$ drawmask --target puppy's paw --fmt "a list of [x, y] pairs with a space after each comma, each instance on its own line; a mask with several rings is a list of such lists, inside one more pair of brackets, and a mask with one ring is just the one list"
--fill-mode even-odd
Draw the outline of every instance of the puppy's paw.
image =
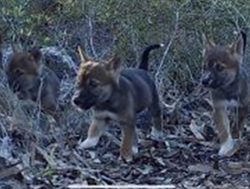
[[132, 156], [126, 157], [125, 157], [121, 155], [119, 157], [119, 161], [122, 161], [123, 160], [127, 163], [131, 163], [133, 159]]
[[219, 151], [218, 155], [222, 157], [229, 157], [233, 155], [233, 154], [237, 152], [240, 146], [240, 140], [230, 138], [224, 143], [223, 143]]
[[163, 139], [163, 135], [162, 131], [157, 130], [155, 127], [152, 127], [151, 134], [151, 138], [154, 140], [158, 141], [162, 141]]
[[135, 144], [132, 148], [132, 150], [133, 154], [137, 154], [139, 150], [138, 151], [138, 146], [136, 145]]
[[79, 147], [80, 149], [84, 149], [96, 146], [99, 140], [100, 139], [96, 137], [94, 138], [88, 138], [81, 143], [80, 143]]
[[132, 153], [133, 149], [130, 150], [132, 151], [121, 150], [119, 159], [122, 160], [123, 159], [128, 163], [132, 161], [133, 160]]

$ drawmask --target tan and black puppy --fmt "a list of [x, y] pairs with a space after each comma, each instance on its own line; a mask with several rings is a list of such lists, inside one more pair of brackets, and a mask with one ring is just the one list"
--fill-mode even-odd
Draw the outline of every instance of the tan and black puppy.
[[151, 50], [162, 46], [157, 44], [148, 47], [143, 54], [141, 63], [138, 68], [130, 68], [121, 70], [121, 61], [119, 58], [115, 57], [106, 62], [101, 62], [92, 60], [82, 53], [79, 48], [81, 63], [77, 78], [76, 89], [75, 93], [72, 99], [74, 105], [75, 105], [82, 110], [86, 110], [92, 107], [94, 111], [93, 115], [93, 119], [88, 131], [88, 138], [80, 144], [80, 148], [87, 148], [95, 146], [98, 142], [106, 127], [110, 120], [114, 120], [119, 122], [122, 130], [122, 142], [119, 155], [128, 161], [132, 159], [132, 152], [136, 153], [138, 151], [136, 141], [135, 123], [136, 121], [136, 113], [148, 108], [152, 115], [154, 124], [152, 130], [152, 134], [157, 140], [161, 135], [162, 119], [159, 99], [156, 87], [154, 82], [148, 74], [148, 55]]
[[[241, 32], [238, 37], [238, 38], [233, 44], [225, 46], [220, 46], [216, 45], [210, 40], [209, 40], [204, 36], [205, 47], [203, 55], [204, 57], [204, 72], [202, 76], [202, 84], [210, 89], [214, 108], [214, 112], [213, 115], [220, 142], [219, 156], [231, 156], [237, 151], [239, 147], [241, 134], [247, 115], [250, 102], [250, 82], [249, 71], [247, 71], [247, 67], [243, 64], [243, 57], [246, 41], [246, 37], [245, 33]], [[227, 113], [227, 106], [232, 106], [236, 107], [236, 113], [234, 117], [234, 122], [231, 129]]]
[[20, 51], [13, 47], [13, 55], [9, 64], [6, 71], [7, 76], [9, 84], [12, 90], [17, 94], [18, 98], [24, 100], [29, 99], [36, 102], [40, 102], [43, 110], [53, 116], [56, 116], [56, 112], [58, 104], [58, 100], [60, 89], [60, 82], [58, 78], [54, 72], [48, 68], [42, 65], [41, 59], [42, 55], [39, 49], [34, 48], [27, 52]]

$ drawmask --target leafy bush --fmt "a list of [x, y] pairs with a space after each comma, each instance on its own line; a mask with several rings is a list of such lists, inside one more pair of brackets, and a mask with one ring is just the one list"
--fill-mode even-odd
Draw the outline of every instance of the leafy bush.
[[[144, 47], [150, 44], [162, 42], [167, 45], [174, 33], [174, 29], [176, 24], [176, 15], [177, 11], [179, 15], [178, 24], [178, 28], [172, 45], [164, 63], [168, 69], [163, 71], [163, 76], [180, 85], [186, 82], [191, 82], [198, 81], [201, 65], [201, 52], [202, 48], [201, 39], [201, 33], [204, 32], [218, 42], [224, 42], [228, 43], [234, 39], [233, 31], [248, 28], [250, 16], [249, 12], [250, 8], [250, 3], [245, 0], [235, 1], [237, 0], [222, 1], [208, 0], [210, 1], [187, 0], [172, 1], [160, 0], [153, 1], [149, 0], [142, 1], [138, 0], [87, 0], [83, 1], [79, 0], [47, 0], [43, 1], [37, 0], [4, 0], [0, 2], [1, 10], [1, 14], [0, 27], [4, 33], [5, 40], [21, 42], [24, 45], [57, 45], [65, 47], [73, 54], [77, 44], [81, 44], [90, 55], [98, 58], [102, 58], [111, 54], [116, 53], [124, 59], [129, 66], [135, 66], [140, 60], [140, 56]], [[156, 60], [152, 65], [155, 72], [163, 54], [158, 52], [151, 56]]]

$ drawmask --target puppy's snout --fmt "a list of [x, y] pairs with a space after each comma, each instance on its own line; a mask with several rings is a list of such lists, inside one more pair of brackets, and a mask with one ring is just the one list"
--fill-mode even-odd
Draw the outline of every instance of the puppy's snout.
[[201, 81], [203, 86], [205, 86], [205, 87], [209, 85], [209, 80], [211, 79], [207, 78], [204, 78], [206, 79], [202, 79], [202, 81]]
[[206, 87], [210, 86], [211, 82], [212, 84], [212, 79], [210, 74], [209, 73], [205, 73], [207, 74], [204, 74], [201, 80], [202, 85]]
[[81, 103], [80, 92], [79, 90], [76, 90], [73, 95], [71, 99], [71, 103], [74, 105], [79, 105]]

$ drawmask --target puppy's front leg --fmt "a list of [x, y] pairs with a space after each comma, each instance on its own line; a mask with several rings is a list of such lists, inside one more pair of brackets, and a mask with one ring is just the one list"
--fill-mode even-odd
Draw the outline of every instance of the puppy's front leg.
[[106, 123], [105, 119], [94, 119], [91, 124], [88, 130], [88, 134], [87, 139], [86, 139], [80, 144], [80, 148], [88, 148], [96, 146], [100, 138], [104, 132], [106, 128]]
[[222, 106], [224, 107], [215, 107], [213, 114], [214, 119], [216, 128], [217, 130], [219, 139], [221, 144], [222, 144], [227, 141], [227, 139], [231, 137], [229, 123], [228, 117], [226, 111], [226, 107]]
[[136, 139], [135, 127], [135, 123], [133, 122], [129, 122], [131, 123], [123, 123], [121, 124], [122, 130], [122, 142], [120, 150], [120, 154], [122, 158], [123, 158], [128, 162], [132, 160], [132, 157], [133, 151], [138, 151], [137, 149], [133, 150], [133, 148], [137, 148], [137, 146], [133, 146], [137, 140]]
[[230, 156], [234, 154], [236, 150], [236, 146], [235, 142], [232, 138], [230, 130], [229, 120], [227, 115], [226, 108], [225, 106], [218, 106], [220, 107], [215, 107], [214, 112], [214, 118], [216, 129], [217, 129], [220, 142], [220, 149], [218, 154], [221, 156]]

